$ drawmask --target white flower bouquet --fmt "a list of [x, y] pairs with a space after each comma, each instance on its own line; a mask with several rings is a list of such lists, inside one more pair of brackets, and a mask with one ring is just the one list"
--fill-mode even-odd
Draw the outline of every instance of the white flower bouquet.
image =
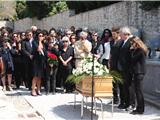
[[86, 58], [82, 61], [81, 67], [79, 67], [75, 69], [73, 69], [72, 74], [73, 75], [70, 75], [67, 79], [67, 81], [75, 83], [79, 83], [83, 78], [87, 76], [91, 76], [94, 75], [96, 77], [101, 77], [104, 76], [102, 77], [112, 76], [112, 78], [114, 73], [114, 77], [117, 77], [117, 79], [120, 79], [120, 76], [116, 73], [118, 75], [115, 75], [115, 72], [111, 71], [110, 71], [106, 68], [107, 67], [103, 65], [98, 62], [97, 59], [94, 59], [94, 69], [93, 66], [93, 59], [90, 57]]

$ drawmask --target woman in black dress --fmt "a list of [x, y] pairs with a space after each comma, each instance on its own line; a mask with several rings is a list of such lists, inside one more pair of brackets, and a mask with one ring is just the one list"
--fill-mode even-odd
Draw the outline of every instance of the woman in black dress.
[[145, 60], [148, 50], [146, 46], [140, 39], [141, 38], [135, 37], [133, 37], [131, 41], [131, 48], [130, 46], [131, 52], [131, 61], [133, 77], [133, 80], [135, 87], [136, 100], [137, 102], [136, 110], [134, 110], [130, 113], [133, 114], [143, 114], [144, 110], [144, 99], [142, 89], [143, 84], [142, 86], [142, 84], [144, 76], [146, 71], [145, 64]]
[[[33, 44], [33, 52], [34, 50], [33, 55], [33, 73], [32, 86], [32, 90], [31, 94], [32, 96], [41, 95], [40, 91], [41, 87], [41, 82], [43, 77], [44, 78], [45, 71], [46, 69], [47, 53], [44, 46], [43, 42], [44, 38], [44, 36], [42, 32], [40, 32], [37, 34], [38, 38], [37, 36], [37, 41], [34, 41]], [[37, 90], [36, 88], [37, 86]]]
[[1, 61], [3, 61], [4, 67], [5, 68], [2, 76], [1, 77], [3, 86], [3, 90], [6, 91], [6, 79], [8, 83], [8, 90], [11, 91], [12, 91], [11, 83], [12, 81], [12, 75], [14, 70], [13, 59], [11, 54], [13, 53], [13, 50], [9, 42], [11, 40], [7, 38], [4, 38], [3, 41], [3, 46], [0, 50], [0, 54], [1, 58], [0, 56]]
[[59, 52], [59, 65], [58, 69], [59, 75], [59, 81], [60, 85], [64, 92], [72, 92], [73, 87], [74, 86], [69, 83], [66, 83], [66, 81], [67, 77], [71, 74], [72, 70], [72, 63], [71, 65], [72, 61], [71, 63], [74, 53], [74, 51], [72, 47], [70, 46], [69, 45], [69, 38], [65, 36], [62, 38], [63, 46], [63, 50], [62, 48]]

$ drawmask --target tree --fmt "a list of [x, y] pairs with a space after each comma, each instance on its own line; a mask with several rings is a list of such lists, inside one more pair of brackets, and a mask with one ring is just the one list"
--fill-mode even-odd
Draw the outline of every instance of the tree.
[[71, 9], [75, 10], [76, 15], [77, 14], [81, 12], [85, 12], [86, 11], [91, 10], [105, 6], [113, 4], [118, 2], [120, 1], [68, 1], [66, 2], [67, 4], [69, 9]]
[[57, 12], [61, 12], [64, 11], [68, 9], [67, 5], [65, 1], [17, 1], [16, 8], [17, 16], [19, 19], [27, 17], [37, 17], [38, 19], [42, 19], [42, 18], [50, 16], [59, 13]]
[[26, 2], [24, 1], [17, 1], [16, 4], [16, 9], [17, 17], [20, 18], [25, 18], [27, 16], [26, 9]]

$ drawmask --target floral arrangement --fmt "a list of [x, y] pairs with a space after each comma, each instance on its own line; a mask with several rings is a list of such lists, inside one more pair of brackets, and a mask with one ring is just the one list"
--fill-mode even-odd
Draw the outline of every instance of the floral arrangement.
[[56, 55], [50, 52], [48, 52], [48, 63], [51, 64], [58, 65], [58, 59]]
[[116, 71], [109, 71], [109, 69], [105, 68], [107, 67], [103, 65], [98, 62], [96, 58], [94, 61], [94, 74], [92, 70], [93, 70], [93, 62], [92, 58], [87, 58], [83, 60], [82, 63], [81, 67], [79, 67], [75, 69], [73, 69], [72, 74], [73, 75], [70, 75], [67, 79], [67, 81], [71, 82], [76, 83], [80, 82], [85, 76], [91, 76], [93, 75], [97, 77], [101, 77], [101, 76], [105, 77], [110, 76], [114, 77], [118, 80], [122, 80], [121, 79], [120, 73], [119, 75]]

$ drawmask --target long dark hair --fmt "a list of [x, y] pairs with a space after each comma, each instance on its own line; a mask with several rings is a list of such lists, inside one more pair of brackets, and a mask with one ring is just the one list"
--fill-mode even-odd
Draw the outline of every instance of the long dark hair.
[[112, 37], [112, 33], [110, 29], [104, 29], [104, 30], [101, 37], [101, 39], [102, 43], [105, 37], [105, 32], [107, 31], [109, 34], [109, 38]]

